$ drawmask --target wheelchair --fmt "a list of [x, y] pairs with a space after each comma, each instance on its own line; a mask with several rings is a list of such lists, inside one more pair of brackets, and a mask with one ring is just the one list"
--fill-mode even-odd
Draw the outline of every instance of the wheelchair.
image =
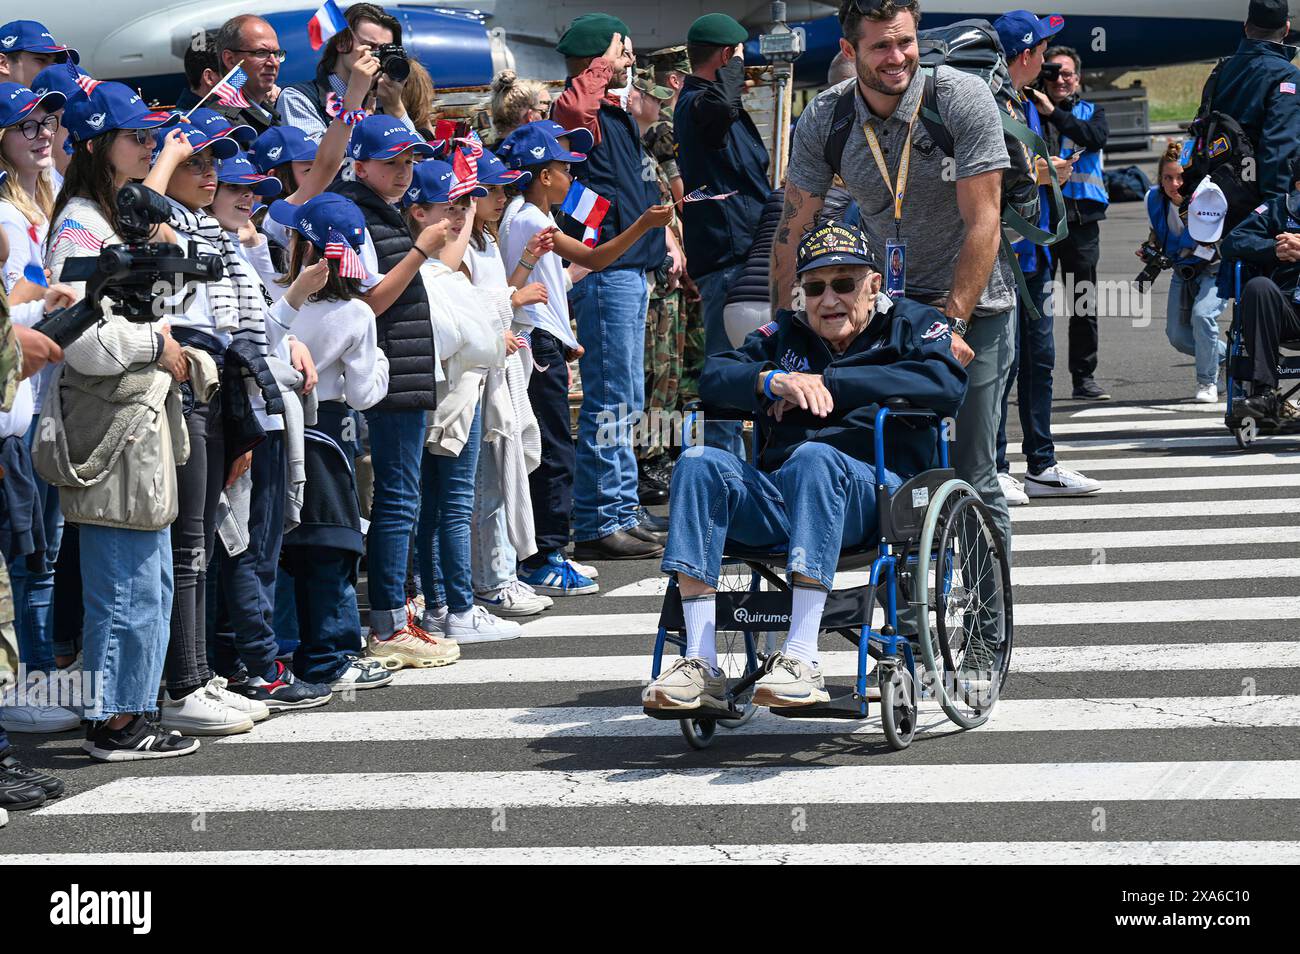
[[[1229, 330], [1229, 344], [1225, 375], [1225, 424], [1241, 449], [1247, 449], [1261, 433], [1283, 434], [1300, 433], [1300, 418], [1258, 419], [1245, 408], [1238, 406], [1247, 393], [1244, 381], [1250, 378], [1249, 358], [1244, 352], [1244, 338], [1238, 311], [1243, 285], [1243, 263], [1235, 262], [1233, 315]], [[1279, 382], [1300, 379], [1300, 355], [1280, 354], [1276, 372]], [[1300, 391], [1300, 380], [1295, 385], [1281, 394], [1282, 401], [1288, 401]], [[1300, 339], [1281, 343], [1283, 350], [1300, 351]]]
[[[963, 729], [975, 728], [988, 720], [1008, 676], [1013, 637], [1010, 571], [1005, 544], [980, 496], [949, 467], [948, 450], [937, 415], [895, 397], [875, 413], [875, 472], [878, 524], [875, 540], [840, 553], [836, 572], [869, 568], [868, 582], [828, 593], [821, 629], [838, 633], [856, 647], [856, 677], [853, 687], [827, 704], [769, 709], [782, 718], [868, 719], [868, 657], [877, 660], [880, 717], [884, 735], [894, 751], [908, 747], [917, 731], [919, 701], [933, 698], [951, 721]], [[727, 677], [726, 711], [643, 709], [652, 718], [678, 722], [689, 746], [701, 750], [710, 744], [718, 728], [737, 729], [754, 717], [753, 686], [775, 664], [775, 628], [788, 627], [791, 611], [791, 588], [778, 572], [786, 563], [786, 551], [748, 548], [727, 541], [716, 601], [716, 635], [719, 666]], [[886, 489], [884, 436], [887, 427], [935, 426], [938, 467], [907, 480], [892, 494]], [[669, 577], [653, 651], [651, 679], [659, 678], [668, 646], [686, 652], [685, 623], [676, 577]], [[751, 415], [708, 410], [709, 419], [751, 420]], [[900, 635], [900, 614], [916, 635]], [[874, 617], [880, 602], [884, 619], [877, 627]]]

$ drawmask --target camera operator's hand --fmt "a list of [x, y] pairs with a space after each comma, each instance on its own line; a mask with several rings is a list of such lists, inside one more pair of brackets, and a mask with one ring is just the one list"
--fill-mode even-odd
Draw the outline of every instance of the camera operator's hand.
[[1055, 107], [1050, 98], [1043, 91], [1031, 86], [1026, 88], [1026, 92], [1031, 96], [1038, 111], [1042, 117], [1046, 118], [1055, 112]]
[[377, 86], [376, 97], [385, 114], [394, 118], [401, 119], [407, 115], [402, 100], [404, 82], [395, 81], [387, 74], [380, 74]]
[[13, 330], [22, 352], [23, 363], [21, 371], [21, 379], [25, 380], [42, 370], [49, 364], [63, 360], [63, 353], [59, 345], [42, 333], [20, 325], [14, 325]]
[[450, 223], [445, 219], [439, 222], [424, 227], [415, 241], [416, 248], [428, 258], [437, 254], [447, 242]]
[[228, 489], [242, 476], [248, 471], [251, 465], [252, 457], [252, 451], [248, 451], [232, 462], [224, 487]]
[[372, 54], [370, 46], [362, 46], [363, 54], [353, 66], [344, 100], [344, 110], [350, 110], [363, 108], [366, 100], [375, 85], [375, 79], [380, 71], [380, 61]]
[[310, 394], [318, 382], [318, 375], [314, 361], [307, 346], [302, 342], [295, 339], [290, 344], [291, 365], [303, 376], [303, 395]]
[[1294, 233], [1282, 233], [1276, 237], [1276, 256], [1280, 262], [1293, 262], [1300, 261], [1300, 234]]
[[311, 296], [323, 289], [329, 278], [329, 259], [322, 258], [311, 265], [304, 267], [285, 292], [285, 298], [288, 304], [296, 310], [300, 309]]
[[44, 311], [47, 315], [59, 309], [69, 307], [76, 303], [79, 299], [77, 292], [69, 285], [60, 283], [50, 286], [43, 295]]
[[159, 368], [170, 374], [176, 382], [180, 383], [189, 379], [189, 364], [181, 347], [171, 335], [169, 326], [164, 325], [161, 331], [163, 338], [163, 348], [158, 360]]

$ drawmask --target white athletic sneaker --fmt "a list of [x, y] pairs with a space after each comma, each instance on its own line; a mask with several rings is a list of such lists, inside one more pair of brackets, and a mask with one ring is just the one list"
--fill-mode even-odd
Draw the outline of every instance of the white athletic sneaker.
[[803, 706], [829, 702], [829, 695], [825, 689], [824, 678], [820, 668], [798, 659], [779, 653], [771, 671], [756, 682], [753, 698], [754, 705], [784, 707]]
[[330, 688], [335, 691], [360, 690], [383, 687], [392, 682], [395, 677], [395, 673], [387, 669], [379, 660], [352, 658], [343, 672], [330, 683]]
[[245, 714], [255, 723], [262, 721], [269, 717], [270, 711], [264, 702], [244, 696], [228, 690], [228, 680], [223, 677], [215, 676], [198, 691], [205, 692], [213, 699], [220, 704]]
[[11, 733], [56, 733], [69, 731], [79, 727], [81, 723], [80, 716], [66, 708], [47, 706], [25, 706], [0, 706], [0, 728]]
[[426, 609], [423, 616], [420, 620], [420, 627], [427, 633], [445, 635], [449, 614], [448, 606], [436, 606], [432, 612]]
[[539, 594], [522, 581], [515, 580], [496, 590], [476, 593], [477, 601], [497, 615], [506, 617], [531, 616], [542, 612], [553, 603], [550, 599]]
[[550, 609], [554, 604], [554, 600], [549, 596], [545, 594], [537, 592], [530, 584], [520, 579], [516, 579], [515, 584], [520, 588], [534, 595], [544, 603], [544, 609]]
[[1024, 486], [1009, 473], [999, 471], [997, 478], [1006, 499], [1008, 506], [1014, 506], [1025, 505], [1029, 503], [1029, 497], [1025, 494]]
[[1217, 402], [1218, 398], [1218, 393], [1217, 382], [1202, 386], [1198, 386], [1194, 399], [1198, 403], [1203, 403], [1212, 404]]
[[476, 605], [466, 612], [449, 614], [446, 635], [455, 640], [459, 644], [464, 644], [502, 641], [516, 638], [522, 635], [522, 625], [512, 621], [499, 619], [482, 606]]
[[593, 580], [598, 578], [599, 572], [597, 568], [593, 565], [588, 565], [579, 563], [569, 558], [568, 562], [579, 574]]
[[164, 729], [179, 732], [185, 736], [214, 736], [236, 734], [251, 730], [254, 724], [252, 718], [245, 713], [224, 705], [206, 691], [206, 686], [201, 686], [178, 701], [165, 692], [160, 706], [161, 724]]
[[1057, 464], [1037, 474], [1027, 473], [1024, 485], [1027, 497], [1062, 496], [1084, 496], [1098, 492], [1102, 487], [1101, 483], [1076, 472], [1064, 468]]
[[713, 668], [702, 659], [679, 658], [642, 691], [643, 708], [659, 710], [694, 710], [704, 708], [726, 711], [726, 679], [721, 671]]

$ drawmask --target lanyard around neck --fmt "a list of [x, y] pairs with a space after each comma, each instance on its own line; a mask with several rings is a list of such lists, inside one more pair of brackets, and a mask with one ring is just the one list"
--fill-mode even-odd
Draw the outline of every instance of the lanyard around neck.
[[908, 182], [913, 129], [918, 117], [921, 105], [921, 99], [919, 99], [907, 129], [906, 139], [901, 154], [896, 181], [891, 179], [882, 148], [874, 131], [869, 123], [864, 123], [863, 132], [881, 176], [894, 195], [894, 218], [897, 236], [900, 230], [903, 204]]

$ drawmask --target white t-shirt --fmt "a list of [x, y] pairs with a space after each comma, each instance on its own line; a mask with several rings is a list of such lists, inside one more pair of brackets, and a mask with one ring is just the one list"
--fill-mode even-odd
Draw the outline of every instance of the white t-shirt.
[[[531, 274], [532, 281], [540, 282], [546, 287], [548, 298], [547, 302], [528, 305], [516, 311], [520, 324], [546, 331], [569, 348], [577, 348], [577, 342], [571, 330], [563, 262], [560, 256], [552, 251], [541, 256]], [[508, 232], [503, 236], [503, 257], [507, 273], [512, 272], [517, 266], [529, 240], [540, 230], [556, 226], [554, 218], [526, 200], [511, 219]]]
[[464, 262], [469, 271], [472, 283], [478, 287], [503, 289], [509, 287], [507, 274], [498, 244], [489, 233], [483, 232], [485, 246], [482, 251], [476, 249], [472, 240], [467, 249]]

